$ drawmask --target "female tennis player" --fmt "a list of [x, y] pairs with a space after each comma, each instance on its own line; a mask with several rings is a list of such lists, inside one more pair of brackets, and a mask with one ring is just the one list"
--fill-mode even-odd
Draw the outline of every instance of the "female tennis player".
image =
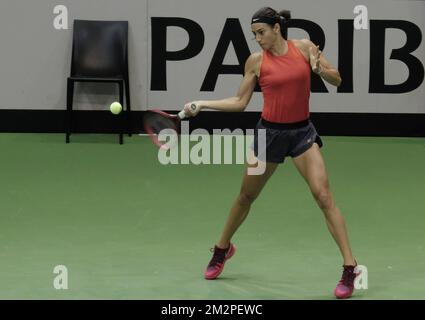
[[[223, 270], [225, 262], [232, 257], [236, 249], [230, 239], [247, 216], [252, 204], [279, 164], [284, 162], [285, 156], [290, 156], [298, 170], [307, 183], [318, 205], [324, 214], [328, 228], [339, 248], [343, 259], [343, 274], [334, 291], [336, 298], [348, 298], [353, 294], [356, 262], [351, 251], [344, 219], [335, 203], [330, 187], [324, 162], [320, 149], [323, 145], [322, 141], [309, 117], [310, 77], [312, 71], [334, 86], [339, 86], [342, 80], [339, 73], [323, 55], [317, 46], [309, 40], [287, 39], [287, 22], [291, 16], [290, 11], [284, 10], [278, 13], [274, 9], [267, 7], [259, 10], [252, 17], [251, 28], [257, 42], [263, 51], [251, 54], [245, 65], [245, 74], [236, 96], [222, 100], [204, 101], [194, 101], [186, 104], [184, 110], [188, 116], [195, 116], [204, 108], [233, 112], [244, 110], [248, 104], [258, 80], [262, 90], [264, 101], [263, 111], [256, 128], [266, 130], [266, 142], [265, 153], [258, 150], [258, 130], [255, 130], [253, 149], [256, 161], [263, 161], [265, 172], [261, 175], [248, 175], [248, 170], [245, 171], [240, 192], [234, 203], [220, 239], [214, 248], [213, 256], [205, 271], [205, 279], [216, 279]], [[196, 110], [189, 108], [192, 104], [196, 104]]]

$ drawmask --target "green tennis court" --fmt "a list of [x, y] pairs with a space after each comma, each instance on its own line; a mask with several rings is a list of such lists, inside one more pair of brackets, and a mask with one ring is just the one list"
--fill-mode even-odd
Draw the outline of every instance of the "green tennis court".
[[[334, 299], [332, 291], [341, 274], [340, 254], [326, 227], [324, 219], [307, 186], [289, 158], [278, 169], [254, 204], [249, 216], [234, 238], [238, 250], [234, 258], [228, 262], [222, 276], [214, 281], [203, 280], [203, 271], [211, 256], [209, 249], [214, 245], [222, 229], [230, 207], [239, 190], [244, 165], [161, 165], [157, 159], [157, 150], [146, 136], [132, 136], [121, 146], [117, 144], [115, 135], [75, 135], [71, 144], [65, 145], [62, 134], [0, 134], [1, 159], [0, 180], [0, 262], [0, 299]], [[322, 149], [336, 202], [346, 220], [354, 253], [359, 263], [368, 267], [368, 290], [356, 290], [353, 299], [424, 299], [425, 271], [425, 138], [325, 137]], [[56, 290], [52, 284], [56, 276], [53, 271], [58, 264], [68, 268], [68, 290]]]

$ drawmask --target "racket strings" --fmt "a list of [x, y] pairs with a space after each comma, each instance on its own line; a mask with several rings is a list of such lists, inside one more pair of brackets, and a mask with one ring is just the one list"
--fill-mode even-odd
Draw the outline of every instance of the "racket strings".
[[168, 129], [172, 129], [176, 130], [177, 129], [175, 124], [172, 120], [160, 115], [154, 114], [150, 115], [148, 115], [145, 119], [145, 123], [151, 130], [154, 134], [158, 134], [163, 130]]
[[154, 144], [163, 149], [169, 150], [178, 144], [179, 138], [178, 139], [179, 133], [179, 122], [175, 116], [167, 114], [163, 112], [159, 111], [152, 111], [146, 113], [144, 117], [144, 126], [146, 131], [149, 135]]

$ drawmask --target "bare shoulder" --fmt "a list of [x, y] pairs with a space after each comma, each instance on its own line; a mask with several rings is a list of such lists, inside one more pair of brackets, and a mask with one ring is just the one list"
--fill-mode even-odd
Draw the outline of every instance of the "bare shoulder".
[[316, 45], [310, 40], [308, 39], [291, 39], [296, 46], [300, 48], [308, 50], [310, 46], [311, 47]]
[[248, 58], [246, 64], [254, 64], [254, 65], [261, 62], [262, 58], [262, 52], [253, 52]]
[[245, 65], [245, 70], [249, 72], [253, 72], [254, 74], [258, 76], [260, 70], [262, 59], [263, 52], [253, 52], [248, 58]]
[[291, 39], [294, 44], [303, 54], [307, 61], [309, 61], [309, 48], [315, 46], [313, 42], [308, 39]]

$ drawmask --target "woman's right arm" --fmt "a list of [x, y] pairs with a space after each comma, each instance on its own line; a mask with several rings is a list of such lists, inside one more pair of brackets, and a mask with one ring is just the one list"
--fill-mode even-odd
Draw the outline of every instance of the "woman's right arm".
[[[200, 110], [205, 108], [210, 109], [228, 112], [239, 112], [244, 110], [248, 104], [251, 98], [256, 85], [256, 74], [261, 62], [261, 53], [255, 53], [250, 55], [245, 64], [245, 74], [236, 96], [219, 100], [212, 100], [194, 101], [186, 104], [184, 109], [187, 116], [196, 116]], [[197, 107], [194, 112], [190, 107], [193, 103]]]

